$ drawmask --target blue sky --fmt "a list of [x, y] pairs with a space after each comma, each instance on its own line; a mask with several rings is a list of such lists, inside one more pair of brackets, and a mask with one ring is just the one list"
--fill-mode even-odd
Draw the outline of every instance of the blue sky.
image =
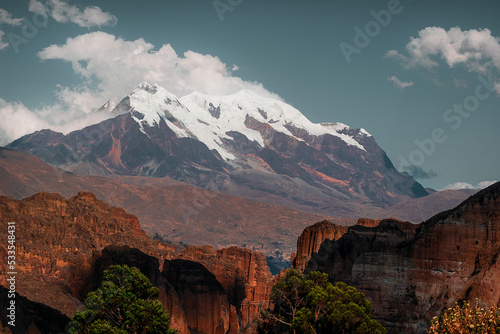
[[68, 131], [100, 120], [93, 111], [107, 101], [121, 98], [142, 81], [155, 81], [179, 96], [195, 90], [210, 94], [227, 94], [242, 89], [251, 89], [263, 95], [278, 96], [298, 109], [313, 122], [341, 122], [370, 131], [398, 169], [412, 172], [424, 186], [442, 189], [452, 184], [462, 187], [499, 179], [500, 156], [495, 148], [500, 141], [500, 84], [500, 3], [496, 1], [290, 1], [233, 0], [97, 1], [42, 0], [20, 1], [6, 0], [0, 6], [0, 145], [34, 130], [49, 127], [61, 131]]

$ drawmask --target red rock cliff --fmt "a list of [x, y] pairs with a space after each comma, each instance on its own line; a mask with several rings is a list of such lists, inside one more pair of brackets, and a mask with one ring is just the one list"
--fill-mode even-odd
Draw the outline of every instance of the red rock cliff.
[[267, 265], [266, 259], [263, 254], [252, 250], [232, 247], [215, 251], [212, 247], [189, 247], [181, 256], [187, 259], [193, 259], [203, 264], [208, 270], [214, 274], [227, 292], [229, 301], [235, 308], [235, 312], [233, 316], [237, 317], [238, 327], [236, 331], [246, 333], [255, 331], [255, 324], [254, 320], [260, 316], [260, 311], [269, 305], [269, 296], [272, 288], [273, 278]]
[[[254, 251], [233, 247], [216, 251], [209, 247], [191, 247], [181, 253], [176, 253], [173, 247], [150, 240], [141, 229], [137, 217], [128, 214], [122, 209], [111, 207], [90, 193], [82, 192], [68, 200], [56, 194], [41, 193], [20, 201], [0, 196], [0, 220], [4, 229], [9, 221], [16, 222], [18, 274], [17, 292], [31, 301], [41, 303], [70, 316], [78, 309], [83, 308], [82, 301], [87, 293], [97, 287], [102, 271], [112, 264], [126, 264], [139, 267], [160, 289], [160, 301], [164, 304], [172, 318], [172, 326], [184, 334], [194, 331], [198, 333], [248, 333], [254, 330], [254, 320], [259, 316], [261, 308], [268, 305], [272, 278], [263, 255]], [[0, 256], [6, 256], [7, 233], [0, 233]], [[6, 275], [0, 275], [0, 285], [6, 286]], [[1, 272], [6, 272], [5, 261], [0, 266]]]
[[[16, 287], [21, 295], [28, 296], [32, 301], [39, 302], [59, 310], [67, 315], [72, 315], [75, 310], [81, 306], [80, 299], [88, 290], [87, 278], [90, 274], [97, 254], [108, 244], [124, 244], [143, 249], [159, 256], [163, 253], [166, 257], [168, 252], [153, 248], [153, 244], [140, 228], [139, 222], [135, 216], [127, 214], [124, 210], [112, 207], [96, 199], [93, 194], [82, 192], [68, 200], [57, 194], [41, 193], [20, 201], [0, 196], [0, 220], [5, 230], [7, 222], [16, 222], [16, 259], [18, 275]], [[6, 234], [1, 233], [2, 243], [0, 253], [5, 254]], [[3, 274], [0, 278], [0, 284], [5, 286], [6, 278]], [[0, 262], [2, 272], [6, 272], [5, 262]]]
[[458, 300], [478, 298], [488, 305], [500, 305], [500, 266], [497, 262], [500, 251], [500, 182], [473, 196], [454, 209], [437, 215], [420, 225], [415, 225], [390, 219], [381, 221], [378, 225], [364, 224], [351, 227], [341, 238], [335, 241], [325, 240], [321, 247], [325, 252], [312, 255], [314, 265], [310, 269], [317, 269], [328, 273], [332, 279], [345, 281], [353, 285], [366, 295], [372, 303], [374, 317], [381, 321], [391, 333], [423, 333], [433, 315], [438, 314]]
[[291, 260], [292, 267], [299, 270], [304, 271], [309, 260], [314, 252], [318, 252], [322, 242], [327, 239], [332, 240], [338, 240], [343, 234], [347, 232], [348, 227], [335, 224], [325, 220], [326, 221], [319, 222], [306, 228], [299, 237], [297, 243], [297, 253], [292, 253]]

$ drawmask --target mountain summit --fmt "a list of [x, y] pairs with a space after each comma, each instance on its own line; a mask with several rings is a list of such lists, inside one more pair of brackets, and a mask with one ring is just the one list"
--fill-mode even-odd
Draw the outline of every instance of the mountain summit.
[[384, 208], [406, 199], [428, 195], [426, 190], [411, 177], [396, 170], [385, 153], [376, 143], [374, 138], [364, 129], [353, 129], [342, 123], [312, 123], [298, 110], [280, 100], [260, 96], [245, 90], [232, 95], [222, 96], [210, 96], [194, 92], [180, 99], [160, 86], [142, 83], [110, 112], [113, 118], [66, 135], [45, 130], [25, 136], [11, 143], [8, 147], [29, 152], [51, 164], [78, 173], [103, 175], [116, 174], [167, 177], [199, 186], [227, 193], [335, 216], [351, 216], [366, 215], [376, 209]]
[[[144, 127], [158, 126], [161, 118], [178, 137], [188, 137], [196, 139], [206, 144], [211, 150], [215, 150], [230, 164], [238, 165], [241, 156], [223, 142], [234, 139], [229, 133], [238, 132], [262, 148], [266, 145], [264, 136], [259, 131], [248, 126], [250, 121], [258, 122], [269, 126], [273, 130], [302, 141], [300, 137], [294, 135], [294, 129], [316, 136], [329, 134], [340, 138], [347, 144], [365, 150], [363, 146], [353, 137], [342, 132], [350, 127], [340, 123], [313, 124], [300, 111], [285, 103], [275, 99], [262, 97], [248, 90], [243, 90], [235, 94], [226, 96], [210, 96], [195, 92], [179, 99], [160, 86], [142, 83], [128, 96], [119, 105], [118, 111], [133, 111], [135, 119], [144, 131]], [[361, 129], [360, 134], [366, 136], [370, 136], [365, 130]]]

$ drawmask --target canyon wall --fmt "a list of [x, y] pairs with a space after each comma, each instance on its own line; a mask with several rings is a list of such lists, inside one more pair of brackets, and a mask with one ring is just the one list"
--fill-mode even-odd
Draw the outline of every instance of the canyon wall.
[[[362, 220], [356, 225], [349, 228], [344, 235], [336, 240], [328, 238], [324, 240], [317, 252], [308, 253], [309, 249], [307, 240], [298, 243], [298, 253], [310, 259], [305, 267], [306, 271], [317, 270], [328, 273], [333, 280], [347, 282], [365, 294], [372, 303], [373, 316], [383, 324], [392, 333], [423, 333], [431, 318], [460, 300], [478, 298], [487, 305], [500, 305], [500, 266], [497, 262], [500, 251], [500, 182], [471, 197], [455, 208], [441, 213], [418, 225], [391, 219], [378, 221]], [[332, 228], [324, 223], [326, 232], [317, 231], [311, 238], [316, 238], [324, 233], [328, 234]]]

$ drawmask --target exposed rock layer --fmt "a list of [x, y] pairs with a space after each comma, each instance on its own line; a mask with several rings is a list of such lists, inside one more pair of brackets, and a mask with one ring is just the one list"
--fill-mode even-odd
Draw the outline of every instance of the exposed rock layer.
[[[360, 220], [360, 224], [353, 226], [338, 240], [325, 240], [317, 253], [314, 253], [305, 270], [319, 270], [328, 273], [333, 280], [341, 280], [353, 285], [367, 296], [372, 301], [373, 315], [379, 320], [393, 333], [423, 333], [431, 318], [459, 300], [478, 298], [487, 305], [500, 305], [500, 266], [497, 262], [500, 251], [500, 183], [497, 183], [466, 200], [454, 209], [441, 213], [418, 225], [390, 219], [380, 221]], [[307, 254], [306, 250], [301, 248], [308, 242], [302, 242], [298, 250], [299, 254]], [[325, 225], [328, 232], [332, 226]]]

